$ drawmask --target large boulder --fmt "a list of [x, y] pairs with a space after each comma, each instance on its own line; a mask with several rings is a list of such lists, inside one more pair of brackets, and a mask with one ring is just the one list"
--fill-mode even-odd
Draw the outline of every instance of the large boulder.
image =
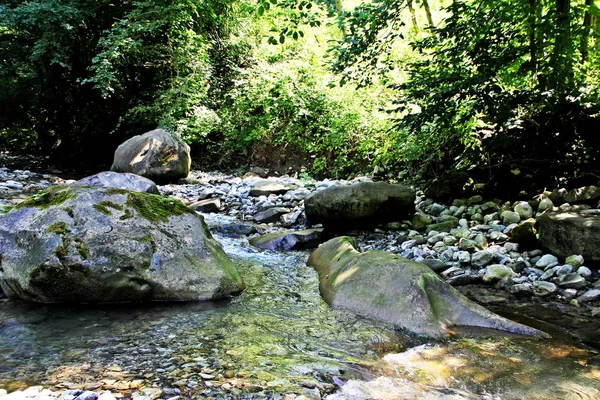
[[308, 263], [317, 270], [320, 280], [320, 291], [326, 302], [335, 307], [347, 309], [361, 315], [392, 324], [396, 327], [417, 334], [423, 334], [433, 337], [442, 337], [449, 335], [448, 328], [454, 326], [471, 326], [495, 329], [539, 337], [548, 336], [537, 330], [511, 321], [497, 315], [469, 300], [444, 281], [427, 266], [385, 251], [372, 251], [361, 253], [356, 250], [350, 237], [338, 237], [323, 244], [311, 254]]
[[565, 258], [573, 254], [578, 254], [583, 256], [586, 261], [600, 261], [600, 216], [588, 215], [582, 215], [575, 213], [566, 213], [546, 213], [538, 217], [537, 221], [539, 228], [539, 239], [540, 245], [548, 249], [552, 253], [562, 258]]
[[131, 191], [152, 193], [153, 194], [160, 194], [160, 193], [155, 183], [151, 180], [135, 174], [129, 173], [122, 173], [110, 171], [106, 171], [90, 176], [86, 177], [74, 183], [75, 186], [93, 186], [109, 188], [118, 188]]
[[189, 146], [173, 135], [161, 129], [157, 129], [131, 138], [120, 145], [115, 152], [113, 163], [111, 167], [111, 171], [133, 173], [147, 178], [159, 183], [171, 182], [182, 178], [186, 178], [190, 170], [191, 162]]
[[211, 237], [202, 217], [177, 200], [154, 195], [111, 188], [70, 186], [66, 187], [53, 187], [26, 200], [0, 219], [0, 253], [2, 261], [0, 272], [0, 285], [8, 296], [34, 302], [94, 303], [163, 300], [203, 300], [219, 298], [242, 291], [245, 286], [240, 275], [217, 241]]
[[322, 223], [325, 228], [333, 230], [341, 230], [351, 228], [373, 227], [381, 223], [398, 221], [411, 219], [415, 210], [415, 192], [411, 189], [401, 185], [389, 184], [381, 182], [363, 182], [345, 186], [333, 186], [316, 192], [305, 198], [305, 210], [307, 219], [313, 224]]

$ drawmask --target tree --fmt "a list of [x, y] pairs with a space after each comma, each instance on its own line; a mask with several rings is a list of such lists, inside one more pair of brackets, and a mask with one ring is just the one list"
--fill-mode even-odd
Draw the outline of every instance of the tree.
[[[395, 163], [404, 169], [416, 163], [421, 174], [427, 175], [452, 168], [496, 170], [501, 166], [530, 175], [543, 170], [548, 184], [556, 184], [561, 176], [576, 177], [593, 170], [600, 149], [589, 127], [597, 121], [598, 103], [597, 82], [590, 81], [598, 69], [597, 57], [583, 57], [574, 52], [575, 44], [593, 39], [593, 46], [585, 52], [597, 54], [596, 33], [586, 21], [586, 13], [592, 9], [579, 2], [575, 7], [569, 0], [519, 2], [513, 0], [493, 1], [454, 1], [447, 10], [449, 16], [431, 31], [430, 35], [411, 44], [416, 56], [407, 60], [390, 60], [389, 50], [394, 39], [401, 39], [402, 14], [398, 11], [408, 6], [405, 0], [381, 0], [357, 8], [346, 20], [349, 34], [333, 48], [335, 70], [341, 73], [341, 84], [353, 79], [360, 84], [368, 84], [376, 76], [385, 76], [393, 64], [404, 64], [408, 80], [392, 85], [399, 91], [394, 110], [398, 116], [394, 135], [397, 146]], [[358, 70], [366, 71], [356, 78]]]

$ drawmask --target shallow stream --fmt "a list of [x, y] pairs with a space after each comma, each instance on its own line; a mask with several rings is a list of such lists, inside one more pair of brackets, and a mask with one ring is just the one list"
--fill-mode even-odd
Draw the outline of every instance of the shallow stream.
[[[385, 326], [327, 306], [320, 298], [316, 271], [304, 265], [309, 252], [283, 252], [260, 251], [248, 245], [246, 239], [215, 236], [239, 266], [248, 288], [238, 297], [218, 302], [82, 307], [35, 305], [11, 301], [0, 301], [0, 388], [11, 390], [36, 384], [57, 389], [111, 390], [127, 397], [139, 394], [168, 398], [178, 395], [190, 398], [214, 397], [219, 398], [265, 397], [282, 398], [287, 394], [326, 395], [338, 399], [436, 398], [459, 399], [600, 399], [600, 357], [594, 348], [593, 332], [599, 325], [587, 326], [586, 345], [558, 321], [551, 320], [537, 327], [550, 331], [556, 339], [542, 341], [524, 338], [474, 334], [469, 338], [428, 344], [420, 343]], [[209, 226], [223, 223], [225, 216], [206, 217]], [[534, 309], [529, 313], [546, 311]]]

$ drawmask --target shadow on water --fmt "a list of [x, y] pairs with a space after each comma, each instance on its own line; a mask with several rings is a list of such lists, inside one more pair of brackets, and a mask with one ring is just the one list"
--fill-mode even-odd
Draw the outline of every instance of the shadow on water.
[[[255, 250], [243, 239], [217, 237], [238, 266], [248, 287], [241, 295], [224, 301], [193, 303], [165, 303], [71, 307], [27, 304], [10, 301], [0, 301], [0, 387], [13, 388], [39, 383], [59, 389], [72, 388], [119, 391], [127, 397], [137, 393], [160, 393], [160, 388], [170, 388], [163, 397], [180, 394], [190, 398], [213, 395], [235, 398], [258, 396], [256, 392], [271, 396], [280, 393], [304, 393], [306, 389], [330, 392], [344, 387], [330, 398], [360, 399], [441, 398], [455, 399], [499, 397], [503, 399], [600, 398], [600, 367], [596, 350], [586, 346], [561, 320], [544, 319], [534, 311], [518, 308], [517, 314], [508, 316], [518, 319], [520, 314], [533, 315], [537, 327], [553, 334], [551, 341], [468, 332], [470, 337], [427, 344], [417, 343], [385, 326], [327, 306], [319, 296], [317, 273], [305, 265], [308, 252], [281, 253]], [[587, 320], [589, 332], [578, 336], [591, 338], [598, 324]], [[494, 308], [505, 316], [514, 306]], [[208, 224], [219, 222], [207, 218]]]

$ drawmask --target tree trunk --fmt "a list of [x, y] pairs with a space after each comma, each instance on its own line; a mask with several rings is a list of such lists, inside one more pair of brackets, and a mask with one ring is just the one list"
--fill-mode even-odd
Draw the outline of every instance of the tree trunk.
[[551, 62], [553, 70], [552, 76], [557, 89], [564, 89], [572, 80], [572, 51], [570, 21], [570, 0], [556, 0], [556, 33], [554, 47]]
[[423, 2], [423, 7], [426, 13], [427, 18], [429, 26], [434, 28], [434, 24], [432, 16], [431, 9], [429, 4], [429, 0], [422, 0]]
[[585, 12], [584, 16], [583, 27], [581, 35], [581, 46], [580, 50], [581, 56], [581, 62], [584, 63], [588, 58], [588, 50], [589, 40], [591, 25], [591, 15], [590, 10], [593, 5], [593, 0], [585, 0]]
[[529, 44], [530, 56], [531, 70], [535, 78], [537, 78], [538, 72], [537, 47], [536, 39], [537, 7], [536, 0], [529, 0]]
[[419, 32], [419, 28], [417, 19], [415, 9], [413, 5], [413, 0], [408, 0], [407, 3], [411, 16], [411, 17], [413, 28], [415, 32]]

